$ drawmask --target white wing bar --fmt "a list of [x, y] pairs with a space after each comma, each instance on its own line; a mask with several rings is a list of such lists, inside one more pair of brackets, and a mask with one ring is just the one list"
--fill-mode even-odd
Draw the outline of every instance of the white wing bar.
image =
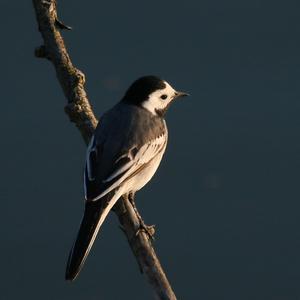
[[132, 157], [132, 154], [128, 152], [127, 156], [123, 154], [122, 157], [127, 157], [131, 160], [113, 172], [107, 179], [103, 180], [103, 183], [107, 183], [111, 181], [122, 174], [124, 174], [105, 190], [91, 201], [95, 201], [101, 198], [110, 192], [117, 187], [131, 175], [135, 172], [142, 166], [147, 164], [158, 154], [163, 150], [166, 144], [167, 139], [167, 135], [162, 135], [157, 138], [148, 142], [148, 143], [143, 145], [138, 151], [134, 157]]

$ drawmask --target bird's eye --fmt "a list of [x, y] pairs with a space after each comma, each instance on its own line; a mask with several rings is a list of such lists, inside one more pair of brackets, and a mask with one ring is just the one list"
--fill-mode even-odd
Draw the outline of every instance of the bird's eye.
[[167, 95], [165, 94], [163, 94], [160, 98], [164, 100], [167, 99]]

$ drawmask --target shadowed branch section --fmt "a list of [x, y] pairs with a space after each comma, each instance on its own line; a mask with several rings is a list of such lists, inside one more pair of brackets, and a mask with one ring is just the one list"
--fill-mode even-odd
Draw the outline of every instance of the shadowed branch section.
[[[59, 20], [57, 16], [57, 8], [55, 0], [33, 0], [39, 30], [43, 39], [43, 45], [35, 49], [35, 56], [41, 58], [45, 58], [51, 61], [55, 68], [57, 77], [63, 90], [64, 94], [68, 101], [65, 107], [65, 111], [69, 117], [71, 122], [75, 123], [86, 143], [89, 141], [97, 125], [97, 121], [90, 104], [84, 87], [85, 81], [85, 75], [79, 70], [73, 66], [62, 37], [60, 30], [65, 29], [72, 29]], [[125, 234], [142, 272], [145, 274], [147, 279], [154, 291], [157, 299], [166, 300], [177, 300], [152, 246], [151, 240], [147, 234], [143, 231], [137, 231], [140, 227], [139, 219], [128, 198], [118, 201], [113, 210], [118, 216], [121, 227]]]

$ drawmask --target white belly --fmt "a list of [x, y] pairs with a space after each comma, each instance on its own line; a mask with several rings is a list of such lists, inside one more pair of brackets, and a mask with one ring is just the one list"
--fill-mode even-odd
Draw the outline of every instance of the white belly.
[[159, 166], [162, 158], [165, 151], [165, 149], [160, 153], [144, 168], [133, 177], [126, 182], [124, 188], [125, 191], [126, 189], [126, 193], [138, 191], [148, 183], [155, 173]]

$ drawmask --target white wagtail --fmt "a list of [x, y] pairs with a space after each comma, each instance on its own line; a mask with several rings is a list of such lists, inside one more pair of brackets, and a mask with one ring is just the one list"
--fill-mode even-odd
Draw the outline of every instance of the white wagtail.
[[66, 280], [74, 280], [81, 269], [93, 244], [100, 227], [111, 209], [121, 196], [130, 196], [133, 200], [134, 193], [142, 188], [153, 176], [159, 165], [167, 145], [168, 133], [164, 116], [170, 104], [178, 97], [186, 96], [186, 93], [176, 91], [165, 81], [153, 76], [145, 76], [135, 81], [130, 87], [120, 102], [102, 116], [88, 147], [84, 175], [84, 185], [86, 202], [84, 214], [76, 240], [70, 252], [66, 272]]

